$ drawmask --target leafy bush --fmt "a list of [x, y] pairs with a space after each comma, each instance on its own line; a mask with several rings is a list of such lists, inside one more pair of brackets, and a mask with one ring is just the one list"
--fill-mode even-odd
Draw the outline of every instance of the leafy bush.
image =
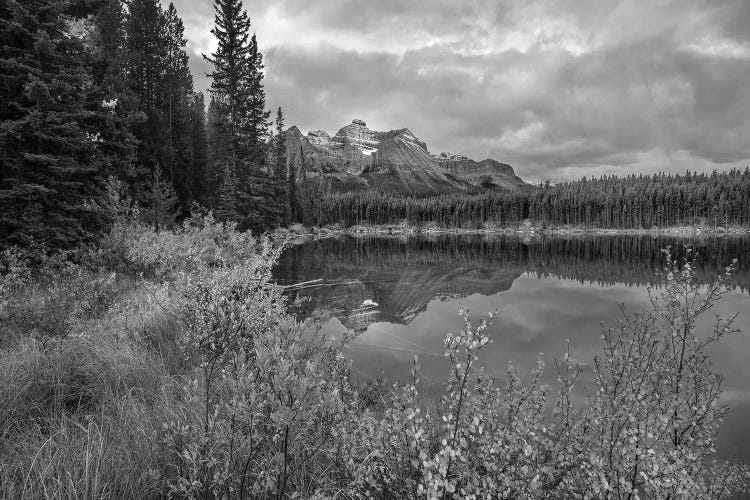
[[50, 341], [63, 339], [71, 332], [81, 327], [82, 323], [91, 318], [102, 317], [115, 302], [123, 291], [112, 272], [95, 273], [87, 267], [70, 262], [64, 253], [49, 255], [40, 252], [34, 256], [37, 262], [34, 270], [28, 259], [14, 249], [8, 249], [0, 257], [0, 345], [22, 338], [31, 337], [47, 345]]
[[294, 223], [296, 224], [293, 224], [288, 228], [291, 233], [300, 234], [305, 234], [308, 232], [304, 225], [299, 223]]
[[141, 273], [148, 277], [168, 278], [175, 272], [187, 272], [200, 270], [205, 267], [222, 266], [254, 256], [257, 252], [256, 241], [251, 234], [237, 232], [235, 223], [220, 223], [209, 213], [196, 211], [179, 226], [173, 230], [159, 230], [133, 219], [129, 219], [115, 223], [109, 233], [103, 237], [99, 250], [91, 258], [106, 267], [137, 274]]
[[523, 386], [512, 367], [501, 385], [476, 368], [477, 352], [490, 341], [485, 321], [474, 330], [466, 316], [466, 329], [445, 339], [446, 352], [453, 369], [439, 408], [431, 415], [423, 409], [418, 393], [418, 364], [415, 358], [414, 382], [395, 392], [382, 417], [366, 411], [363, 418], [354, 407], [346, 425], [337, 436], [351, 482], [351, 494], [363, 491], [375, 497], [482, 498], [727, 498], [748, 488], [748, 468], [712, 461], [715, 431], [727, 408], [720, 406], [721, 377], [711, 372], [708, 353], [711, 346], [733, 332], [732, 320], [719, 320], [707, 335], [696, 332], [697, 319], [728, 291], [722, 276], [705, 291], [695, 283], [692, 262], [673, 263], [668, 253], [665, 286], [659, 293], [651, 291], [653, 314], [625, 315], [619, 327], [603, 332], [604, 348], [594, 364], [594, 384], [582, 409], [571, 404], [571, 393], [580, 372], [565, 355], [557, 365], [559, 387], [551, 418], [547, 418], [549, 388], [541, 384], [541, 359], [529, 385]]

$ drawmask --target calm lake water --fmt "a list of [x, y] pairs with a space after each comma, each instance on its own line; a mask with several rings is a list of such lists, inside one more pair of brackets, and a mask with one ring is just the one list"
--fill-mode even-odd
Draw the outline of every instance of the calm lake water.
[[[383, 377], [392, 380], [409, 381], [413, 355], [419, 354], [424, 390], [437, 394], [449, 373], [442, 343], [446, 333], [459, 331], [463, 324], [457, 313], [459, 307], [469, 308], [473, 317], [485, 316], [487, 312], [498, 310], [491, 330], [494, 341], [482, 350], [481, 363], [492, 375], [503, 376], [509, 361], [527, 378], [540, 352], [545, 356], [548, 380], [553, 381], [554, 358], [564, 352], [566, 339], [570, 340], [572, 357], [587, 369], [600, 348], [601, 323], [614, 327], [620, 317], [620, 304], [633, 313], [649, 308], [647, 286], [656, 282], [657, 273], [664, 265], [660, 249], [669, 246], [678, 254], [686, 243], [703, 256], [698, 265], [698, 278], [706, 283], [734, 258], [739, 260], [733, 291], [712, 312], [727, 315], [739, 313], [736, 325], [745, 332], [728, 339], [712, 352], [715, 370], [725, 375], [725, 401], [732, 409], [718, 438], [720, 454], [750, 461], [750, 245], [749, 238], [716, 238], [684, 239], [644, 236], [527, 237], [456, 236], [397, 238], [386, 237], [358, 238], [344, 236], [305, 243], [286, 250], [274, 274], [280, 284], [295, 283], [322, 278], [326, 285], [296, 293], [307, 300], [293, 311], [302, 319], [315, 318], [326, 335], [338, 337], [351, 330], [359, 335], [345, 350], [358, 374], [364, 378]], [[702, 327], [709, 328], [711, 318]]]

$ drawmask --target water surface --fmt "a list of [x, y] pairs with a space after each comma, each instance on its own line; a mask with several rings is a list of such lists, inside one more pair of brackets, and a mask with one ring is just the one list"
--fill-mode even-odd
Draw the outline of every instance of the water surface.
[[[283, 284], [322, 279], [324, 285], [295, 293], [307, 300], [294, 311], [301, 319], [316, 318], [325, 334], [338, 337], [347, 332], [357, 332], [356, 340], [345, 349], [357, 373], [364, 377], [408, 381], [414, 354], [419, 355], [422, 368], [422, 382], [427, 392], [437, 393], [447, 378], [449, 364], [444, 356], [443, 339], [447, 333], [459, 331], [463, 324], [457, 313], [459, 307], [469, 308], [474, 318], [498, 310], [491, 332], [495, 341], [484, 349], [480, 362], [491, 375], [502, 376], [510, 361], [526, 377], [542, 352], [546, 363], [548, 380], [553, 381], [553, 362], [564, 350], [568, 338], [573, 358], [587, 369], [600, 349], [601, 322], [614, 326], [620, 317], [620, 305], [633, 312], [649, 308], [647, 286], [656, 284], [665, 260], [660, 249], [670, 246], [679, 258], [686, 243], [703, 257], [697, 262], [697, 279], [707, 283], [733, 259], [739, 259], [732, 292], [713, 311], [726, 315], [739, 313], [736, 325], [746, 333], [731, 337], [712, 352], [716, 370], [725, 375], [725, 399], [732, 409], [720, 433], [719, 448], [721, 455], [750, 459], [750, 238], [717, 238], [687, 239], [645, 236], [518, 237], [470, 235], [402, 238], [384, 237], [358, 238], [343, 236], [296, 245], [286, 250], [275, 272], [276, 280]], [[709, 328], [710, 316], [702, 327]]]

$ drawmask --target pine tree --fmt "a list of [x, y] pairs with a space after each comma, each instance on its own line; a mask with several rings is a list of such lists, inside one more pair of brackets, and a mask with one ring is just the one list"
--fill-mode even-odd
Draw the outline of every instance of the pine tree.
[[132, 125], [139, 120], [138, 99], [128, 86], [125, 71], [126, 58], [125, 53], [125, 13], [121, 0], [103, 0], [103, 4], [92, 20], [94, 29], [89, 43], [94, 46], [92, 67], [94, 85], [100, 91], [102, 103], [106, 103], [107, 112], [106, 120], [101, 120], [97, 127], [103, 139], [101, 145], [108, 150], [111, 156], [120, 157], [122, 161], [110, 162], [105, 169], [105, 173], [118, 179], [124, 181], [132, 176], [136, 158], [138, 142], [131, 129]]
[[246, 102], [247, 108], [247, 117], [246, 130], [250, 152], [249, 160], [260, 168], [266, 165], [266, 141], [269, 135], [270, 121], [270, 111], [265, 110], [265, 92], [263, 84], [264, 74], [263, 56], [259, 49], [256, 36], [254, 33], [250, 40], [250, 48], [248, 60], [250, 67], [249, 78], [248, 82], [250, 99]]
[[191, 169], [190, 187], [190, 191], [193, 195], [193, 200], [207, 206], [208, 190], [211, 186], [204, 184], [208, 177], [209, 160], [208, 141], [205, 104], [203, 94], [199, 92], [194, 94], [191, 104], [190, 136], [192, 153], [192, 159], [193, 165]]
[[219, 195], [216, 212], [216, 215], [219, 220], [225, 222], [237, 222], [239, 218], [239, 214], [237, 208], [237, 180], [233, 170], [230, 164], [225, 164], [222, 179], [222, 183], [219, 191]]
[[268, 151], [267, 144], [269, 136], [270, 112], [265, 110], [265, 92], [263, 87], [264, 69], [263, 58], [258, 46], [256, 35], [251, 36], [249, 58], [250, 70], [248, 83], [250, 92], [250, 99], [247, 103], [245, 131], [247, 135], [248, 158], [246, 168], [241, 171], [240, 181], [244, 218], [243, 227], [259, 231], [266, 230], [278, 225], [278, 210], [274, 177], [274, 167], [268, 160], [269, 156], [273, 156], [273, 151]]
[[217, 50], [209, 56], [203, 55], [204, 59], [215, 67], [208, 75], [212, 80], [210, 92], [212, 97], [209, 113], [209, 142], [211, 150], [211, 162], [220, 180], [220, 190], [217, 202], [217, 216], [222, 220], [238, 220], [237, 182], [238, 172], [242, 172], [246, 168], [248, 151], [246, 135], [242, 133], [246, 122], [246, 103], [250, 101], [249, 86], [250, 71], [249, 54], [250, 20], [240, 0], [214, 0], [215, 26], [211, 32], [218, 41]]
[[188, 67], [188, 56], [185, 49], [187, 42], [184, 35], [184, 26], [171, 2], [162, 15], [163, 23], [163, 73], [159, 98], [159, 106], [166, 125], [160, 160], [165, 167], [180, 199], [181, 207], [186, 211], [195, 197], [191, 189], [194, 172], [194, 152], [192, 146], [191, 128], [193, 88], [192, 76]]
[[[274, 192], [272, 178], [272, 167], [268, 164], [266, 143], [268, 136], [269, 112], [265, 111], [265, 94], [263, 88], [263, 63], [255, 35], [250, 35], [250, 20], [240, 0], [214, 0], [215, 26], [212, 31], [218, 42], [217, 50], [205, 59], [215, 67], [209, 75], [212, 79], [211, 94], [216, 103], [215, 110], [225, 114], [214, 121], [226, 123], [226, 153], [221, 153], [221, 163], [226, 163], [236, 177], [238, 198], [236, 203], [240, 216], [240, 228], [259, 230], [266, 229], [273, 218], [270, 207], [274, 202]], [[216, 158], [220, 155], [212, 153], [212, 157]], [[221, 172], [227, 171], [222, 164]]]
[[151, 186], [147, 194], [148, 205], [146, 209], [143, 213], [144, 220], [152, 225], [158, 230], [162, 228], [171, 226], [174, 222], [177, 216], [178, 197], [170, 181], [164, 179], [161, 169], [158, 165], [154, 170]]
[[284, 122], [282, 110], [279, 106], [276, 116], [276, 135], [274, 139], [274, 178], [275, 194], [274, 198], [277, 202], [273, 206], [277, 207], [277, 217], [274, 226], [280, 227], [287, 226], [290, 221], [290, 208], [288, 188], [287, 162], [286, 153], [286, 143], [283, 130]]
[[208, 107], [207, 118], [208, 162], [205, 170], [203, 203], [207, 208], [212, 209], [217, 207], [223, 175], [231, 162], [231, 139], [229, 130], [228, 115], [220, 102], [213, 95]]
[[[250, 21], [242, 6], [241, 0], [215, 0], [214, 6], [215, 14], [215, 26], [211, 32], [217, 39], [218, 44], [216, 52], [209, 56], [203, 55], [204, 59], [213, 65], [215, 70], [207, 75], [212, 78], [211, 89], [213, 111], [225, 115], [214, 119], [226, 123], [226, 136], [228, 140], [223, 146], [227, 148], [224, 159], [235, 174], [243, 165], [246, 153], [246, 139], [241, 132], [246, 121], [245, 105], [250, 100], [249, 87], [250, 66], [248, 60], [250, 49], [249, 43]], [[222, 173], [226, 169], [222, 164]]]
[[289, 209], [289, 219], [291, 223], [299, 222], [299, 215], [296, 174], [296, 165], [294, 159], [292, 158], [288, 165], [288, 186], [287, 190]]
[[133, 0], [129, 3], [124, 23], [125, 37], [124, 51], [125, 75], [128, 87], [135, 98], [138, 115], [131, 128], [138, 141], [137, 161], [127, 180], [131, 187], [134, 199], [139, 203], [144, 205], [148, 203], [148, 194], [156, 165], [164, 162], [160, 155], [159, 137], [163, 135], [165, 127], [159, 118], [158, 97], [162, 72], [161, 64], [163, 59], [160, 55], [164, 45], [162, 35], [162, 10], [158, 0]]
[[143, 118], [133, 126], [134, 133], [139, 141], [137, 169], [130, 181], [136, 194], [140, 194], [140, 201], [146, 203], [144, 197], [156, 166], [160, 165], [177, 191], [182, 206], [185, 210], [195, 197], [191, 190], [194, 163], [191, 136], [191, 104], [193, 97], [192, 75], [189, 70], [183, 24], [172, 3], [165, 11], [158, 0], [131, 0], [124, 22], [125, 40], [124, 46], [125, 72], [129, 87], [137, 99], [137, 108]]
[[[101, 227], [103, 220], [91, 209], [102, 197], [103, 171], [109, 169], [117, 170], [121, 159], [111, 153], [100, 130], [102, 123], [116, 124], [118, 118], [93, 82], [93, 58], [83, 41], [84, 36], [71, 29], [73, 18], [67, 10], [69, 3], [56, 0], [5, 0], [0, 8], [0, 58], [3, 62], [3, 70], [0, 74], [0, 141], [2, 152], [0, 167], [0, 245], [42, 243], [51, 248], [70, 247]], [[85, 19], [94, 12], [84, 10], [79, 15]]]

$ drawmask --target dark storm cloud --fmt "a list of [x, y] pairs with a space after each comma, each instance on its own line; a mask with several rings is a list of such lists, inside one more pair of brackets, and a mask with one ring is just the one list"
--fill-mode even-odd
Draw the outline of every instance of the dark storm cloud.
[[[408, 127], [435, 151], [447, 150], [477, 158], [491, 157], [511, 163], [524, 178], [568, 178], [597, 173], [722, 168], [745, 165], [750, 157], [750, 30], [750, 4], [745, 0], [714, 2], [707, 0], [644, 1], [556, 0], [459, 2], [439, 0], [424, 2], [382, 1], [310, 2], [301, 0], [267, 1], [245, 1], [265, 54], [268, 106], [283, 106], [288, 125], [297, 124], [303, 131], [322, 128], [332, 133], [357, 116], [376, 129]], [[209, 0], [179, 0], [176, 4], [186, 22], [194, 74], [199, 77], [210, 68], [195, 54], [211, 50], [212, 9]]]

